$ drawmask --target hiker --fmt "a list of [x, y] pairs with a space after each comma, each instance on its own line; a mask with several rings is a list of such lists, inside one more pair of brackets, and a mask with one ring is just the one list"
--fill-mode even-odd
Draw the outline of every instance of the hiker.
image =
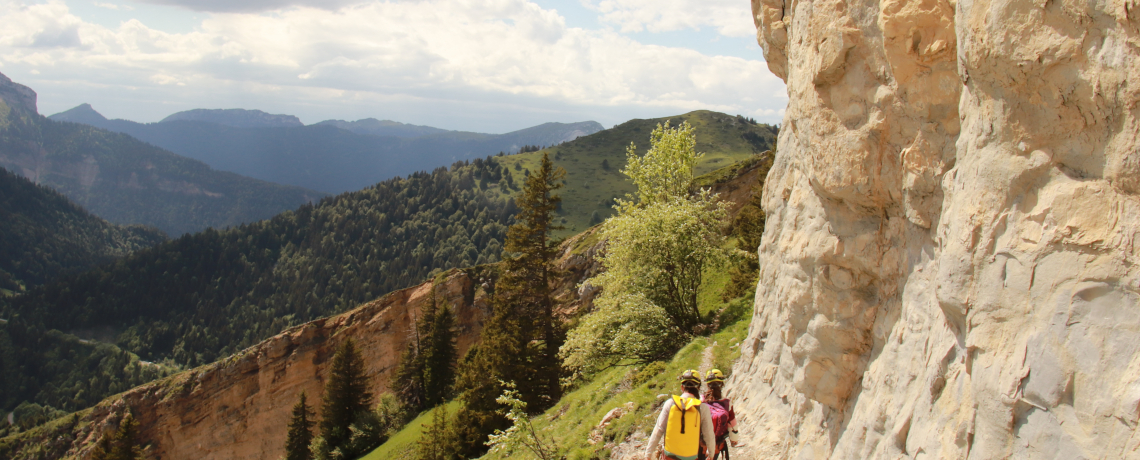
[[716, 451], [724, 453], [725, 459], [729, 458], [725, 441], [729, 441], [734, 448], [738, 445], [738, 436], [736, 428], [736, 419], [731, 400], [723, 396], [724, 374], [718, 369], [712, 369], [706, 375], [705, 382], [708, 388], [700, 400], [709, 407], [715, 435]]
[[701, 403], [698, 397], [701, 385], [700, 371], [687, 369], [680, 377], [682, 390], [681, 396], [674, 395], [664, 403], [651, 437], [647, 446], [646, 459], [653, 460], [655, 451], [661, 446], [662, 438], [664, 438], [664, 452], [661, 458], [675, 460], [696, 460], [701, 451], [702, 443], [715, 455], [715, 441], [711, 415], [708, 406]]

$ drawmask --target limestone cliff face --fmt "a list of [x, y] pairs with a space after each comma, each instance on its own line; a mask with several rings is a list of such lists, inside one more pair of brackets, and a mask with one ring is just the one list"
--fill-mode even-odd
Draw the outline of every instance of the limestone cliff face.
[[1136, 267], [1140, 238], [1140, 6], [1137, 2], [918, 0], [840, 1], [752, 0], [758, 36], [771, 70], [786, 81], [790, 97], [775, 163], [764, 186], [767, 229], [760, 251], [761, 269], [754, 322], [729, 387], [743, 417], [743, 433], [750, 443], [743, 458], [1140, 458], [1140, 271]]
[[[303, 390], [317, 410], [332, 356], [337, 346], [347, 338], [355, 340], [365, 360], [373, 391], [378, 394], [388, 387], [388, 380], [409, 340], [416, 317], [424, 306], [431, 301], [433, 286], [431, 282], [396, 292], [346, 313], [295, 327], [227, 359], [131, 390], [97, 405], [84, 419], [90, 423], [76, 436], [77, 440], [64, 456], [84, 458], [102, 433], [114, 428], [128, 407], [140, 424], [140, 437], [148, 459], [255, 459], [276, 458], [283, 455], [285, 432], [291, 408]], [[459, 350], [464, 352], [478, 336], [486, 304], [476, 297], [476, 280], [464, 272], [456, 273], [434, 286], [436, 302], [449, 304], [457, 316]]]

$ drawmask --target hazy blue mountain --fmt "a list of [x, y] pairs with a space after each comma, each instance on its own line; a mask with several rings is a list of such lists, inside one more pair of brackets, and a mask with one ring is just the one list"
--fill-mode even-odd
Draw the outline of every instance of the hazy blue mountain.
[[[359, 120], [354, 122], [329, 121], [307, 126], [281, 127], [241, 127], [201, 121], [179, 120], [145, 124], [122, 120], [107, 120], [89, 107], [81, 106], [50, 117], [59, 120], [69, 120], [127, 134], [181, 155], [202, 161], [216, 169], [228, 171], [271, 182], [298, 186], [330, 193], [339, 193], [361, 189], [390, 178], [502, 152], [512, 153], [527, 145], [552, 145], [601, 131], [603, 126], [595, 122], [565, 123], [549, 123], [505, 134], [490, 134], [441, 130], [437, 128], [403, 124], [389, 125], [390, 135], [380, 135], [384, 121]], [[417, 130], [422, 132], [439, 131], [432, 134], [410, 137]]]
[[[0, 74], [0, 166], [60, 192], [72, 201], [100, 217], [117, 224], [141, 224], [157, 227], [173, 237], [209, 227], [221, 228], [264, 219], [321, 198], [324, 194], [312, 190], [260, 181], [228, 172], [215, 171], [202, 162], [174, 154], [126, 135], [82, 124], [52, 120], [37, 114], [34, 91]], [[101, 118], [96, 112], [81, 107], [68, 112], [69, 116], [96, 122]]]
[[173, 114], [163, 119], [160, 123], [176, 121], [197, 121], [246, 128], [300, 127], [305, 125], [294, 115], [271, 114], [258, 110], [234, 109], [194, 109]]
[[109, 120], [99, 113], [88, 103], [84, 103], [74, 108], [51, 116], [50, 118], [57, 121], [62, 121], [85, 124], [103, 128], [105, 124], [109, 123]]
[[355, 121], [333, 120], [326, 120], [315, 124], [318, 125], [329, 125], [359, 134], [377, 136], [387, 136], [405, 138], [411, 138], [429, 135], [446, 133], [451, 131], [434, 127], [408, 124], [387, 120], [378, 120], [374, 118], [368, 118]]

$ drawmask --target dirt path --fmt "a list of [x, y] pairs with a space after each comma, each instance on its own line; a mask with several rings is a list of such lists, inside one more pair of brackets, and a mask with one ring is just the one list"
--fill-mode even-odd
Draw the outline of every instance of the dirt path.
[[718, 344], [715, 341], [706, 348], [703, 353], [701, 365], [698, 369], [700, 371], [702, 379], [712, 367], [714, 358], [714, 347]]

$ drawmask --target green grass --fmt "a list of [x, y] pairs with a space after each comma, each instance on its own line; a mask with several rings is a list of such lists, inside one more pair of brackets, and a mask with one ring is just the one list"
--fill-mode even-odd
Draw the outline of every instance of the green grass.
[[[766, 125], [753, 125], [733, 116], [709, 111], [695, 111], [683, 115], [649, 120], [635, 119], [612, 128], [559, 145], [535, 152], [496, 157], [498, 161], [511, 171], [520, 190], [527, 170], [536, 171], [544, 153], [549, 153], [553, 162], [567, 170], [566, 186], [559, 192], [564, 202], [557, 221], [566, 228], [556, 233], [556, 237], [569, 237], [592, 227], [591, 216], [596, 211], [602, 220], [613, 214], [612, 199], [622, 197], [635, 191], [627, 177], [620, 172], [624, 167], [626, 151], [631, 142], [636, 145], [638, 153], [643, 155], [648, 149], [650, 133], [659, 124], [668, 120], [673, 127], [686, 120], [695, 128], [697, 139], [697, 151], [706, 154], [695, 170], [696, 175], [706, 174], [737, 163], [771, 147], [775, 138], [775, 130]], [[492, 187], [501, 194], [517, 194], [512, 190], [502, 190]], [[603, 161], [608, 162], [609, 168], [603, 168]]]
[[[705, 349], [713, 344], [713, 366], [727, 373], [731, 372], [731, 362], [739, 357], [739, 344], [747, 333], [750, 316], [709, 337], [697, 337], [675, 355], [673, 359], [663, 365], [651, 365], [653, 370], [660, 369], [659, 373], [637, 379], [640, 368], [620, 367], [612, 368], [599, 374], [589, 382], [565, 395], [557, 405], [538, 417], [535, 422], [541, 433], [554, 439], [559, 448], [559, 453], [571, 459], [608, 458], [607, 443], [619, 443], [635, 432], [642, 431], [649, 435], [665, 395], [679, 393], [677, 376], [686, 369], [699, 369]], [[612, 422], [600, 432], [600, 441], [590, 445], [590, 436], [607, 412], [617, 407], [628, 406], [631, 402], [634, 409]], [[486, 455], [485, 459], [529, 459], [533, 457], [527, 452], [496, 452]]]
[[[426, 427], [432, 420], [432, 411], [425, 411], [409, 423], [386, 442], [368, 455], [364, 456], [361, 460], [384, 460], [402, 458], [411, 458], [414, 451], [416, 442], [421, 438]], [[459, 400], [448, 402], [446, 407], [449, 414], [454, 414], [459, 408]]]

